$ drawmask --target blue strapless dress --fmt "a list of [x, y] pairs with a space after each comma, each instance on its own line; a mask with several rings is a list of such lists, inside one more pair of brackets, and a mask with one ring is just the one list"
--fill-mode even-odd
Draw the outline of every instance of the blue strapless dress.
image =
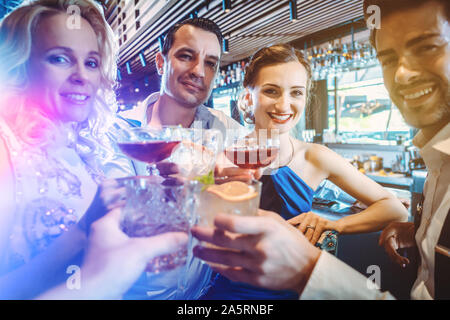
[[[260, 207], [261, 209], [273, 211], [279, 214], [286, 220], [290, 219], [302, 213], [311, 211], [314, 192], [314, 190], [310, 187], [297, 175], [288, 167], [281, 167], [273, 175], [266, 175], [261, 178], [262, 186]], [[218, 274], [215, 279], [211, 289], [201, 298], [209, 300], [291, 300], [298, 299], [298, 293], [291, 291], [280, 291], [268, 290], [242, 283], [234, 282]]]

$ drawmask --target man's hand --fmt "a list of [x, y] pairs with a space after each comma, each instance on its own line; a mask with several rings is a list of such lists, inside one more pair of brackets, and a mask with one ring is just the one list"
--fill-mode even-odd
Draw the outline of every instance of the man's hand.
[[385, 228], [380, 236], [379, 241], [379, 245], [384, 247], [391, 260], [399, 265], [404, 268], [410, 263], [409, 259], [398, 254], [397, 250], [404, 248], [410, 248], [416, 246], [415, 237], [414, 239], [415, 233], [414, 224], [410, 222], [392, 222]]
[[192, 228], [192, 234], [201, 241], [205, 241], [222, 248], [216, 248], [205, 246], [195, 246], [194, 255], [208, 262], [215, 271], [220, 273], [231, 280], [248, 283], [252, 285], [275, 290], [292, 290], [301, 293], [305, 286], [320, 255], [320, 250], [311, 245], [305, 237], [277, 214], [270, 212], [259, 210], [260, 217], [255, 217], [218, 214], [214, 220], [215, 228], [202, 227], [196, 226]]
[[177, 164], [176, 163], [165, 160], [157, 163], [156, 162], [156, 166], [161, 176], [168, 176], [180, 174], [180, 170]]

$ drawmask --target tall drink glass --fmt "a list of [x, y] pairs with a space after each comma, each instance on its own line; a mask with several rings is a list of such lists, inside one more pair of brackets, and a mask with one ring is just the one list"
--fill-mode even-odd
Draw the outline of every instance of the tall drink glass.
[[[130, 237], [147, 237], [157, 235], [162, 233], [176, 231], [188, 233], [191, 226], [196, 223], [195, 200], [194, 193], [195, 189], [198, 184], [196, 181], [183, 181], [172, 178], [163, 178], [159, 176], [137, 176], [118, 179], [119, 185], [124, 186], [126, 191], [126, 204], [122, 212], [121, 223], [122, 230]], [[146, 272], [157, 273], [164, 271], [170, 270], [185, 264], [187, 255], [187, 247], [175, 253], [156, 257], [147, 264]]]
[[234, 181], [222, 182], [221, 179], [216, 179], [216, 183], [211, 185], [206, 185], [201, 188], [197, 187], [199, 200], [197, 206], [197, 211], [200, 218], [200, 224], [209, 226], [213, 226], [215, 216], [219, 213], [223, 213], [244, 216], [256, 216], [259, 209], [261, 188], [262, 183], [257, 180], [252, 180], [248, 182]]

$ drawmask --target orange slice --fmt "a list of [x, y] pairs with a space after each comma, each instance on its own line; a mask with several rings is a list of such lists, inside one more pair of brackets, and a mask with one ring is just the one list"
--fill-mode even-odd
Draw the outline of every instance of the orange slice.
[[217, 185], [212, 185], [207, 188], [206, 191], [212, 193], [225, 200], [235, 202], [249, 200], [253, 198], [257, 197], [258, 194], [254, 188], [254, 187], [250, 186], [243, 182], [239, 181], [232, 181]]

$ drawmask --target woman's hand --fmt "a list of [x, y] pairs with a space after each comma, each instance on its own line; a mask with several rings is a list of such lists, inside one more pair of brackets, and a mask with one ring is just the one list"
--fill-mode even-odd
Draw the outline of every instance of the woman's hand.
[[102, 217], [108, 212], [114, 209], [123, 207], [125, 204], [125, 194], [126, 190], [114, 179], [105, 180], [98, 188], [95, 196], [90, 206], [82, 218], [78, 223], [78, 227], [85, 232], [88, 233], [91, 225], [93, 223]]
[[235, 165], [225, 156], [224, 151], [218, 155], [214, 171], [214, 175], [216, 179], [217, 179], [222, 183], [230, 181], [238, 181], [249, 182], [253, 179], [260, 179], [262, 174], [261, 170], [257, 169], [253, 170], [240, 168]]
[[221, 184], [222, 183], [230, 181], [238, 181], [249, 182], [255, 179], [259, 179], [261, 176], [261, 171], [258, 169], [254, 170], [248, 169], [244, 169], [237, 167], [232, 167], [222, 168], [216, 165], [215, 170], [215, 178], [219, 180]]
[[300, 231], [305, 234], [306, 239], [315, 245], [319, 239], [322, 233], [327, 230], [335, 230], [340, 232], [338, 226], [337, 222], [326, 219], [319, 216], [311, 212], [307, 212], [299, 215], [287, 221], [295, 227]]
[[181, 249], [187, 245], [188, 235], [182, 232], [169, 232], [150, 237], [128, 237], [120, 228], [121, 208], [115, 208], [103, 217], [92, 224], [87, 251], [80, 273], [80, 290], [70, 290], [63, 284], [43, 294], [39, 299], [118, 299], [129, 289], [142, 273], [150, 260], [158, 256], [175, 252]]

